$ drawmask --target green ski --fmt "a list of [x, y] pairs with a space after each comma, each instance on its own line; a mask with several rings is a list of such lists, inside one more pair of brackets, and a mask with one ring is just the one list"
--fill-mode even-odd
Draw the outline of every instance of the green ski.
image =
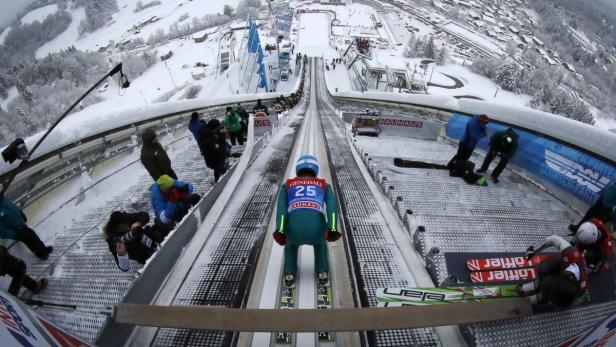
[[377, 288], [376, 295], [379, 302], [402, 302], [417, 305], [422, 305], [445, 304], [470, 300], [479, 301], [499, 298], [516, 297], [520, 296], [516, 290], [517, 285], [502, 285], [498, 286], [478, 286], [456, 287], [430, 288]]

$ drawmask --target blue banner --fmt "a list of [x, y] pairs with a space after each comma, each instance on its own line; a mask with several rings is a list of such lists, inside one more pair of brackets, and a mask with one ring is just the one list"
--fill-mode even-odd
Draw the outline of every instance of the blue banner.
[[[519, 148], [511, 162], [522, 168], [541, 179], [551, 183], [580, 200], [592, 205], [599, 197], [602, 190], [612, 182], [616, 181], [616, 168], [588, 154], [564, 144], [512, 127], [519, 137]], [[453, 139], [461, 139], [466, 125], [470, 117], [459, 114], [453, 114], [449, 120], [446, 129], [446, 135]], [[489, 148], [489, 138], [493, 133], [509, 128], [500, 124], [488, 123], [488, 135], [479, 141], [477, 147], [487, 152]]]
[[265, 88], [266, 91], [268, 91], [268, 86], [266, 72], [263, 62], [262, 64], [261, 62], [259, 70], [260, 81], [259, 88]]
[[250, 20], [249, 23], [249, 37], [248, 50], [251, 54], [257, 52], [258, 47], [260, 47], [260, 42], [258, 33], [257, 28], [254, 22], [255, 21]]

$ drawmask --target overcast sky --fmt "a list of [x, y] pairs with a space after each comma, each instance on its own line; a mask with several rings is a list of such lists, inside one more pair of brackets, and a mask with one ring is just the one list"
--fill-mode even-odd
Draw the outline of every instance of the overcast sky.
[[36, 0], [0, 0], [0, 8], [2, 9], [0, 12], [0, 28], [5, 28], [14, 18], [15, 20], [16, 15], [31, 3]]

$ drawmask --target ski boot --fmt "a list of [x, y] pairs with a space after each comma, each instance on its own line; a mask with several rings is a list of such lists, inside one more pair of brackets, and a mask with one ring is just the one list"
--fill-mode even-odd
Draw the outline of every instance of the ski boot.
[[46, 288], [48, 284], [48, 280], [45, 278], [43, 278], [37, 282], [37, 285], [34, 291], [33, 290], [34, 294], [37, 294], [46, 289]]
[[317, 274], [318, 279], [318, 284], [322, 286], [329, 286], [329, 273], [325, 271], [322, 271]]
[[285, 273], [284, 275], [284, 279], [285, 287], [289, 288], [293, 288], [295, 287], [295, 283], [296, 277], [295, 279], [295, 274], [291, 273]]

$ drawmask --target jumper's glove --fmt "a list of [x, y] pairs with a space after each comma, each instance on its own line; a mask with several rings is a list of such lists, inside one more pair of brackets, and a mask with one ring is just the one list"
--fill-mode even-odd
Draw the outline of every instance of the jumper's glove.
[[334, 242], [338, 240], [342, 235], [342, 234], [336, 231], [333, 231], [329, 229], [326, 229], [325, 234], [325, 239], [329, 242]]
[[593, 264], [589, 264], [588, 267], [588, 273], [591, 275], [596, 275], [601, 272], [601, 271], [603, 268], [605, 263], [602, 261], [597, 262], [599, 263]]
[[287, 241], [287, 236], [285, 233], [281, 233], [281, 232], [277, 230], [273, 233], [273, 237], [276, 242], [280, 245], [282, 246], [286, 245]]
[[530, 260], [535, 254], [534, 246], [530, 246], [527, 250], [525, 254], [527, 259], [529, 259]]

